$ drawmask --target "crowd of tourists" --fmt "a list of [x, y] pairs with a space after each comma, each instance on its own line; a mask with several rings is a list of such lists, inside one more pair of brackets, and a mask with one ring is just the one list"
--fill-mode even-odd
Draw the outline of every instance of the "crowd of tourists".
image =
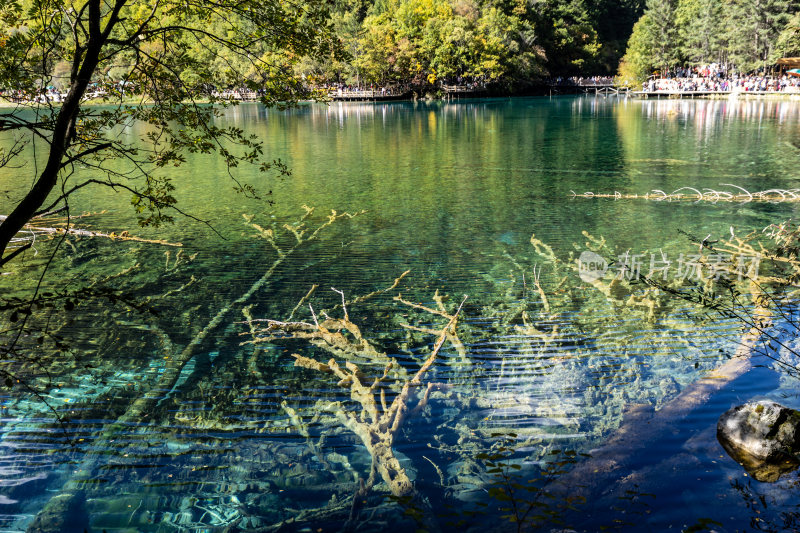
[[[728, 72], [723, 64], [712, 63], [695, 67], [681, 67], [660, 75], [651, 76], [643, 85], [643, 91], [650, 93], [680, 92], [725, 93], [747, 92], [756, 93], [800, 93], [800, 77], [783, 72], [765, 74], [761, 73], [741, 75], [734, 71]], [[374, 85], [354, 85], [339, 83], [332, 83], [316, 87], [327, 91], [333, 96], [365, 94], [387, 96], [396, 96], [407, 92], [408, 87], [396, 85], [386, 86]], [[57, 103], [63, 101], [65, 94], [51, 86], [32, 95], [18, 91], [0, 89], [0, 98], [18, 102]], [[552, 86], [606, 87], [614, 85], [613, 78], [608, 76], [593, 76], [591, 77], [559, 77], [547, 79], [548, 84]], [[259, 94], [245, 89], [231, 89], [220, 91], [214, 90], [210, 91], [215, 97], [225, 99], [256, 100]], [[444, 88], [451, 90], [461, 88], [468, 90], [475, 90], [485, 87], [479, 81], [458, 79], [449, 84], [441, 83]], [[84, 98], [88, 99], [101, 97], [107, 95], [107, 88], [93, 83]], [[112, 92], [125, 94], [125, 85], [121, 83], [112, 86]]]
[[[8, 89], [0, 88], [0, 98], [13, 102], [22, 103], [41, 103], [46, 104], [63, 102], [67, 95], [67, 89], [59, 89], [53, 86], [48, 87], [31, 92], [15, 89]], [[120, 81], [112, 83], [90, 83], [82, 99], [88, 100], [107, 97], [112, 95], [116, 97], [122, 96], [126, 94], [132, 86], [131, 82]]]
[[613, 86], [613, 77], [607, 76], [598, 76], [584, 77], [574, 76], [572, 77], [562, 77], [550, 78], [548, 85], [563, 86], [601, 87]]
[[662, 76], [653, 76], [643, 85], [643, 90], [647, 92], [719, 92], [723, 93], [740, 92], [751, 92], [768, 93], [772, 92], [795, 93], [800, 93], [800, 78], [784, 73], [739, 75], [735, 72], [727, 72], [723, 65], [713, 63], [696, 67], [679, 68]]
[[62, 102], [66, 96], [66, 92], [59, 91], [52, 87], [48, 87], [47, 89], [39, 91], [33, 94], [24, 91], [14, 90], [0, 89], [0, 98], [8, 100], [12, 102], [24, 102], [47, 103], [53, 102], [58, 103]]

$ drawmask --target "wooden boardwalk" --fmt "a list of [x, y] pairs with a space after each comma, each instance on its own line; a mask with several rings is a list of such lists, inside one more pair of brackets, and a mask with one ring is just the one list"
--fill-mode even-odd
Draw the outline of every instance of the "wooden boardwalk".
[[549, 88], [552, 94], [592, 94], [601, 95], [618, 94], [627, 92], [627, 88], [623, 89], [616, 88], [612, 83], [603, 83], [588, 82], [580, 84], [568, 84], [570, 83], [561, 84], [557, 83], [553, 84], [549, 84]]
[[602, 86], [604, 87], [594, 87], [594, 95], [627, 95], [630, 93], [630, 89], [626, 87]]
[[233, 100], [245, 102], [255, 102], [259, 100], [258, 92], [246, 90], [227, 90], [221, 92], [215, 91], [211, 94], [215, 97], [225, 100]]
[[409, 94], [395, 91], [375, 90], [335, 90], [330, 92], [330, 97], [335, 101], [383, 101], [396, 100], [405, 98], [409, 98]]
[[482, 96], [486, 93], [486, 89], [482, 87], [478, 87], [461, 85], [442, 85], [442, 88], [447, 98], [474, 97]]

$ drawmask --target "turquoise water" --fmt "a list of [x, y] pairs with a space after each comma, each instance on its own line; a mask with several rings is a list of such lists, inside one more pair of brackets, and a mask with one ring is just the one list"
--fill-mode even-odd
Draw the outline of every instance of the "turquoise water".
[[[41, 354], [43, 365], [24, 364], [19, 372], [43, 393], [41, 398], [17, 386], [4, 395], [0, 519], [7, 530], [23, 529], [60, 494], [72, 496], [58, 515], [73, 521], [70, 527], [112, 531], [278, 530], [340, 530], [347, 520], [359, 479], [368, 480], [371, 459], [361, 440], [330, 413], [331, 401], [356, 414], [362, 409], [334, 376], [294, 366], [293, 352], [327, 363], [331, 352], [295, 338], [251, 343], [242, 308], [248, 305], [254, 318], [286, 320], [314, 283], [319, 287], [291, 318], [306, 323], [342, 315], [340, 290], [350, 299], [386, 287], [408, 269], [397, 289], [348, 306], [349, 317], [375, 347], [413, 376], [438, 339], [417, 329], [440, 330], [448, 320], [392, 299], [396, 295], [437, 310], [436, 290], [448, 315], [467, 296], [456, 332], [464, 348], [449, 340], [423, 381], [445, 384], [395, 435], [393, 450], [422, 499], [414, 504], [445, 530], [466, 516], [476, 529], [498, 524], [498, 503], [488, 492], [496, 478], [477, 456], [513, 432], [521, 481], [533, 479], [562, 449], [589, 454], [616, 430], [630, 404], [662, 406], [733, 353], [740, 326], [716, 318], [700, 319], [686, 304], [671, 300], [653, 314], [612, 303], [569, 268], [576, 256], [595, 245], [582, 231], [609, 244], [601, 253], [610, 262], [626, 252], [641, 255], [646, 274], [652, 257], [671, 258], [668, 278], [675, 279], [681, 256], [698, 248], [677, 230], [715, 239], [757, 230], [795, 216], [795, 204], [703, 202], [575, 197], [586, 192], [628, 195], [686, 187], [761, 190], [799, 187], [800, 104], [792, 101], [642, 101], [578, 97], [419, 103], [306, 105], [283, 113], [245, 104], [227, 112], [223, 121], [260, 136], [270, 157], [279, 157], [293, 170], [291, 178], [277, 179], [243, 169], [238, 177], [270, 195], [259, 201], [236, 194], [224, 168], [213, 158], [198, 156], [172, 172], [180, 207], [214, 227], [184, 219], [160, 229], [137, 228], [127, 194], [87, 188], [73, 199], [71, 211], [94, 213], [75, 223], [81, 227], [183, 243], [181, 250], [149, 243], [82, 238], [59, 244], [45, 238], [1, 279], [6, 295], [22, 294], [54, 251], [44, 290], [110, 287], [154, 308], [155, 316], [103, 297], [79, 298], [74, 310], [39, 308], [30, 323], [63, 336], [67, 349], [56, 355], [54, 338], [23, 335], [20, 352]], [[709, 518], [731, 531], [747, 529], [754, 518], [778, 525], [793, 509], [792, 475], [773, 486], [753, 482], [722, 452], [713, 435], [717, 416], [731, 405], [763, 394], [800, 407], [793, 382], [762, 368], [732, 383], [634, 461], [639, 494], [606, 494], [563, 518], [577, 529], [675, 529]], [[247, 220], [281, 235], [276, 244], [286, 251], [295, 239], [281, 227], [304, 214], [303, 205], [316, 207], [307, 226], [317, 228], [330, 210], [364, 214], [337, 222], [289, 256], [246, 301], [237, 302], [276, 260], [276, 252]], [[406, 502], [391, 499], [379, 478], [354, 522], [362, 531], [415, 526], [414, 513], [401, 514]], [[180, 353], [188, 354], [177, 379], [134, 421], [108, 432], [109, 425], [156, 385]], [[10, 205], [24, 185], [28, 169], [0, 170], [1, 208]], [[352, 357], [372, 383], [385, 366]], [[532, 235], [553, 248], [557, 262], [535, 253]], [[390, 404], [402, 383], [385, 388]], [[202, 342], [190, 344], [212, 323]], [[552, 525], [541, 519], [536, 525], [548, 532]], [[22, 356], [4, 363], [18, 369]], [[562, 515], [557, 501], [547, 509]]]

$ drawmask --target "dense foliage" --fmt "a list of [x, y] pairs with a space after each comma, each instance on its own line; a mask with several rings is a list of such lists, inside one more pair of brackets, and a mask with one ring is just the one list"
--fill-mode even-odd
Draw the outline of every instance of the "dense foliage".
[[619, 70], [620, 78], [627, 83], [641, 82], [655, 72], [668, 72], [676, 67], [714, 63], [727, 66], [726, 71], [744, 73], [767, 69], [782, 57], [800, 56], [800, 3], [796, 0], [730, 0], [723, 2], [716, 0], [647, 0], [644, 14], [635, 25]]
[[[223, 18], [214, 22], [204, 7], [179, 11], [158, 5], [154, 18], [145, 5], [124, 7], [128, 24], [145, 21], [172, 24], [190, 22], [189, 29], [204, 27], [221, 31], [202, 36], [185, 30], [172, 32], [167, 43], [150, 39], [137, 53], [119, 52], [104, 59], [94, 80], [118, 81], [129, 77], [128, 67], [134, 56], [141, 58], [162, 48], [181, 51], [171, 58], [169, 73], [191, 88], [205, 83], [221, 88], [237, 85], [244, 79], [280, 92], [286, 90], [286, 83], [272, 84], [273, 75], [287, 81], [286, 71], [313, 83], [432, 85], [437, 82], [476, 82], [512, 85], [551, 76], [609, 74], [615, 71], [634, 23], [641, 14], [645, 0], [332, 0], [324, 2], [308, 2], [295, 10], [292, 3], [275, 2], [280, 8], [241, 9], [235, 4], [220, 4], [213, 16]], [[82, 2], [6, 2], [4, 46], [23, 46], [19, 26], [38, 27], [49, 14], [48, 29], [62, 32], [65, 39], [40, 67], [52, 75], [47, 83], [60, 90], [68, 89], [71, 64], [69, 54], [56, 53], [70, 46], [69, 12], [80, 13]], [[329, 45], [342, 43], [346, 54], [312, 54], [307, 41], [304, 49], [284, 30], [293, 28], [305, 32], [330, 25]], [[1, 79], [2, 88], [16, 88], [21, 79]], [[276, 28], [271, 40], [256, 36], [271, 25]], [[234, 37], [241, 48], [229, 48], [219, 38]], [[36, 69], [19, 69], [20, 74], [36, 77]], [[15, 65], [8, 63], [1, 65], [7, 75], [14, 71]], [[268, 69], [253, 67], [253, 60], [271, 65]], [[281, 10], [298, 11], [284, 19]], [[325, 23], [318, 16], [323, 10], [327, 16]], [[283, 33], [286, 43], [277, 42]]]
[[[254, 163], [266, 170], [277, 166], [264, 156], [260, 141], [236, 128], [218, 128], [213, 121], [221, 107], [197, 106], [199, 97], [227, 104], [229, 99], [214, 92], [213, 86], [230, 85], [257, 90], [265, 104], [286, 104], [312, 95], [292, 67], [298, 57], [337, 54], [336, 40], [331, 36], [326, 3], [283, 1], [213, 1], [73, 0], [4, 0], [0, 2], [0, 86], [22, 102], [36, 100], [41, 104], [34, 118], [24, 105], [0, 111], [0, 131], [15, 142], [9, 147], [0, 147], [0, 166], [24, 167], [18, 178], [32, 184], [0, 224], [0, 265], [19, 254], [25, 247], [7, 254], [12, 239], [31, 218], [53, 209], [68, 209], [69, 195], [87, 185], [100, 185], [131, 193], [142, 224], [155, 224], [170, 220], [169, 210], [174, 208], [173, 186], [162, 168], [181, 165], [192, 153], [217, 153], [231, 170], [241, 163]], [[36, 141], [46, 143], [47, 160], [41, 168], [23, 166], [28, 154], [23, 147]], [[150, 127], [144, 139], [134, 140], [118, 134], [119, 127], [143, 121]], [[102, 94], [107, 107], [84, 106], [86, 97]], [[92, 175], [75, 176], [78, 167], [92, 168]], [[235, 182], [238, 188], [255, 195], [253, 188]]]
[[613, 72], [634, 22], [641, 12], [642, 0], [380, 0], [337, 0], [334, 15], [336, 34], [344, 42], [350, 57], [343, 61], [304, 62], [303, 74], [321, 82], [360, 84], [409, 83], [417, 86], [443, 82], [471, 82], [515, 84], [550, 76], [598, 74]]

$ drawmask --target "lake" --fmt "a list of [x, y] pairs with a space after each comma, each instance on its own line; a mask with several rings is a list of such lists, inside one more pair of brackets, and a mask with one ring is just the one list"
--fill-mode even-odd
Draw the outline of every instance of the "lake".
[[[0, 531], [24, 530], [33, 523], [50, 530], [143, 531], [373, 531], [414, 528], [452, 530], [517, 529], [502, 508], [531, 508], [526, 518], [533, 530], [681, 530], [694, 526], [730, 531], [797, 526], [797, 473], [768, 484], [753, 480], [715, 441], [716, 419], [730, 407], [754, 398], [770, 398], [798, 409], [797, 381], [759, 355], [752, 370], [730, 382], [643, 447], [634, 441], [621, 478], [583, 499], [550, 494], [561, 473], [589, 460], [618, 429], [632, 409], [659, 410], [732, 357], [743, 326], [631, 280], [634, 271], [683, 287], [696, 276], [698, 244], [759, 231], [797, 216], [793, 201], [725, 201], [725, 196], [799, 187], [800, 102], [785, 100], [639, 100], [618, 98], [562, 97], [417, 102], [308, 104], [282, 112], [247, 103], [227, 110], [221, 122], [259, 136], [270, 159], [279, 157], [293, 173], [286, 179], [238, 168], [236, 177], [262, 193], [261, 199], [239, 194], [221, 162], [200, 154], [169, 170], [180, 209], [208, 223], [181, 217], [161, 228], [138, 228], [128, 192], [83, 188], [70, 203], [75, 227], [178, 244], [182, 247], [126, 239], [37, 237], [35, 248], [0, 277], [5, 298], [28, 295], [52, 256], [41, 290], [52, 299], [34, 310], [5, 366], [30, 385], [3, 389], [0, 443]], [[23, 169], [0, 169], [0, 212], [6, 212], [25, 186], [42, 146]], [[4, 336], [9, 339], [19, 327], [4, 310]], [[144, 130], [131, 127], [118, 133], [136, 139]], [[73, 180], [93, 176], [90, 168], [80, 168]], [[744, 271], [758, 266], [745, 256]], [[702, 201], [684, 195], [706, 192]]]

